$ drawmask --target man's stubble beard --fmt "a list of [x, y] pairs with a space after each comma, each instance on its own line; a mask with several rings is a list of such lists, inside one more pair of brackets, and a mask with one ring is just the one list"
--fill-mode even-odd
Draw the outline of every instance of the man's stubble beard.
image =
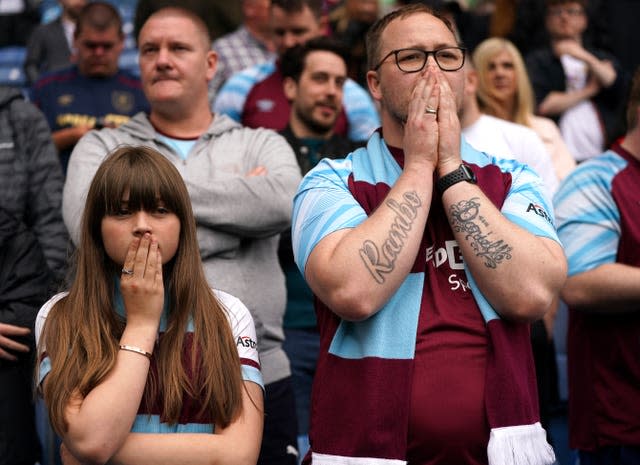
[[340, 112], [338, 112], [336, 117], [330, 125], [326, 125], [315, 120], [310, 116], [308, 116], [302, 112], [299, 108], [295, 108], [295, 111], [298, 118], [310, 131], [321, 136], [322, 137], [326, 137], [330, 134], [334, 127]]

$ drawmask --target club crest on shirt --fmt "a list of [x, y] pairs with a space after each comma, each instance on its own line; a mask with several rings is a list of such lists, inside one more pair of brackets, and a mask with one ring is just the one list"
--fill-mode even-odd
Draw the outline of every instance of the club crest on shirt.
[[58, 104], [62, 107], [68, 106], [72, 104], [74, 100], [74, 96], [71, 94], [63, 94], [59, 96], [58, 95], [57, 101], [58, 99]]
[[262, 112], [271, 112], [275, 106], [275, 102], [273, 100], [267, 99], [259, 99], [261, 100], [257, 100], [256, 105], [259, 111]]
[[549, 223], [553, 226], [553, 221], [551, 217], [547, 212], [541, 205], [533, 203], [530, 203], [526, 211], [528, 213], [532, 211], [537, 215], [543, 218]]
[[134, 107], [135, 101], [134, 95], [132, 93], [123, 91], [113, 91], [111, 94], [111, 102], [114, 108], [118, 111], [122, 113], [130, 113]]

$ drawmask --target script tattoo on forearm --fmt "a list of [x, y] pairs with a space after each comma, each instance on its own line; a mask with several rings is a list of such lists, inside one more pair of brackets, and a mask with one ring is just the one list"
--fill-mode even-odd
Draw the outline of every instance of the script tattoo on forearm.
[[480, 215], [480, 205], [478, 197], [473, 199], [460, 201], [450, 207], [451, 222], [452, 228], [456, 232], [462, 232], [478, 257], [484, 259], [485, 266], [492, 268], [496, 268], [502, 261], [511, 259], [511, 255], [512, 247], [506, 243], [501, 239], [492, 241], [490, 237], [492, 233], [491, 231], [484, 233], [479, 224], [481, 224], [488, 228], [489, 224], [485, 218]]
[[403, 201], [399, 203], [394, 199], [390, 199], [386, 200], [385, 204], [394, 211], [396, 215], [392, 224], [387, 238], [380, 247], [370, 240], [365, 240], [359, 252], [360, 256], [366, 267], [378, 284], [383, 284], [385, 281], [385, 275], [391, 273], [395, 268], [395, 263], [397, 258], [404, 246], [408, 237], [408, 232], [412, 229], [414, 221], [417, 216], [417, 210], [423, 204], [415, 190], [402, 194]]

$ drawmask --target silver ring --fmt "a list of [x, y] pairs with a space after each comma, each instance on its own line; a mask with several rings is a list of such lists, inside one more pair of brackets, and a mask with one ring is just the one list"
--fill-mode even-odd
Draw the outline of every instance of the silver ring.
[[426, 107], [425, 109], [425, 113], [428, 114], [437, 114], [437, 110], [429, 107]]
[[132, 275], [133, 275], [133, 270], [129, 270], [125, 268], [122, 268], [121, 272], [123, 273], [121, 274]]

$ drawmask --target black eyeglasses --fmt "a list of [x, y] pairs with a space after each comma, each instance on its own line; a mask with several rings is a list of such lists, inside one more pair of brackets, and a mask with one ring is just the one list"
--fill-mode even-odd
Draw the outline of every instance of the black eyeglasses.
[[575, 17], [580, 16], [584, 14], [584, 10], [579, 7], [555, 7], [548, 10], [548, 15], [555, 17], [560, 17], [565, 12], [568, 16]]
[[96, 49], [101, 48], [108, 52], [116, 46], [116, 42], [112, 42], [106, 41], [103, 42], [99, 41], [92, 41], [84, 40], [79, 43], [83, 46], [92, 51], [98, 50]]
[[402, 71], [408, 73], [413, 73], [421, 71], [426, 64], [429, 55], [433, 55], [434, 59], [441, 70], [446, 71], [455, 71], [459, 69], [464, 65], [466, 49], [461, 47], [445, 47], [437, 50], [429, 51], [411, 48], [395, 50], [388, 53], [373, 69], [376, 72], [389, 56], [394, 55], [397, 67]]

